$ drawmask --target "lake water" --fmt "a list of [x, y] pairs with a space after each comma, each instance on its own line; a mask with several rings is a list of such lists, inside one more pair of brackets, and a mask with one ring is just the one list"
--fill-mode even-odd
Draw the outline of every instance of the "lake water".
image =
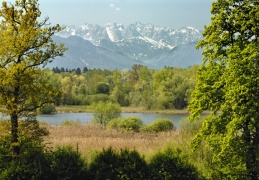
[[[81, 123], [90, 123], [93, 118], [93, 114], [91, 113], [58, 113], [60, 114], [44, 115], [39, 115], [37, 116], [37, 120], [46, 122], [51, 125], [57, 125], [61, 124], [62, 121], [69, 120], [79, 121]], [[188, 117], [188, 115], [186, 114], [169, 114], [151, 113], [122, 113], [121, 116], [124, 117], [128, 117], [133, 116], [138, 117], [143, 120], [143, 121], [145, 124], [149, 124], [155, 120], [159, 118], [166, 118], [170, 119], [177, 128], [179, 128], [179, 122], [183, 119]]]

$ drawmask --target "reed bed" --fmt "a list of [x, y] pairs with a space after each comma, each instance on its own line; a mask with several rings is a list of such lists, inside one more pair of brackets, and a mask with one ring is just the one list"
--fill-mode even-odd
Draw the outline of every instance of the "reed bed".
[[87, 161], [90, 161], [92, 156], [97, 152], [103, 149], [111, 147], [115, 150], [118, 150], [126, 148], [131, 150], [135, 150], [142, 154], [146, 159], [150, 156], [169, 144], [173, 145], [179, 143], [179, 132], [175, 131], [160, 133], [128, 132], [124, 132], [105, 128], [101, 126], [95, 125], [79, 125], [75, 125], [63, 126], [53, 126], [47, 125], [46, 127], [49, 132], [49, 136], [45, 137], [45, 142], [49, 143], [51, 147], [64, 146], [70, 145], [71, 146], [78, 150]]

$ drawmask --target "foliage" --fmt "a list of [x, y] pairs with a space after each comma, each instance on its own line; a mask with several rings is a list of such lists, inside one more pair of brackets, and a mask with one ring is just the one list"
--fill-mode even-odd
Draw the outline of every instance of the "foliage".
[[144, 131], [154, 132], [158, 133], [159, 132], [171, 131], [176, 129], [174, 125], [171, 120], [167, 119], [160, 119], [162, 118], [154, 120], [151, 124], [147, 125], [144, 129]]
[[93, 121], [102, 125], [106, 126], [109, 121], [116, 118], [120, 117], [121, 113], [121, 109], [119, 105], [109, 102], [101, 102], [101, 101], [92, 105], [94, 119]]
[[49, 83], [48, 79], [40, 68], [39, 65], [45, 65], [57, 56], [62, 56], [65, 50], [63, 45], [57, 45], [52, 41], [51, 36], [63, 29], [59, 25], [53, 26], [47, 26], [48, 17], [39, 22], [39, 19], [41, 14], [37, 0], [18, 0], [13, 4], [2, 1], [2, 7], [0, 11], [0, 35], [1, 39], [0, 44], [0, 103], [5, 105], [6, 114], [10, 115], [11, 121], [11, 143], [16, 145], [12, 147], [13, 155], [19, 155], [18, 136], [17, 132], [18, 124], [18, 117], [36, 109], [47, 103], [54, 102], [59, 93], [58, 89], [53, 84]]
[[202, 126], [202, 124], [204, 120], [202, 118], [196, 121], [190, 121], [187, 117], [186, 119], [182, 119], [180, 122], [180, 126], [179, 130], [183, 133], [181, 134], [193, 136], [197, 134], [201, 128]]
[[61, 126], [69, 126], [76, 125], [80, 125], [80, 121], [69, 120], [65, 120], [61, 122]]
[[198, 133], [201, 128], [204, 121], [204, 117], [196, 121], [191, 121], [187, 118], [180, 121], [180, 127], [179, 132], [181, 144], [179, 147], [187, 156], [188, 154], [188, 160], [197, 167], [197, 168], [202, 175], [211, 179], [224, 179], [224, 178], [219, 172], [215, 166], [216, 165], [212, 163], [212, 157], [214, 153], [211, 149], [211, 148], [203, 144], [197, 149], [193, 150], [191, 147], [191, 143], [194, 136]]
[[43, 137], [48, 135], [49, 134], [48, 130], [44, 127], [40, 127], [39, 123], [35, 118], [34, 116], [30, 118], [25, 120], [20, 120], [20, 122], [18, 128], [19, 141], [21, 146], [22, 146], [24, 142], [22, 142], [27, 140], [25, 139], [30, 139], [30, 141], [37, 141], [41, 142], [43, 141]]
[[202, 179], [199, 174], [195, 167], [188, 163], [185, 158], [181, 155], [181, 151], [175, 151], [169, 148], [161, 152], [159, 152], [152, 157], [150, 162], [149, 165], [149, 175], [150, 179], [158, 179], [156, 180], [163, 179], [190, 179], [188, 180]]
[[40, 109], [40, 113], [43, 114], [51, 114], [56, 112], [56, 109], [54, 104], [44, 104]]
[[0, 179], [87, 179], [87, 168], [86, 164], [78, 152], [74, 151], [71, 147], [61, 147], [54, 151], [49, 151], [44, 144], [40, 143], [41, 142], [29, 141], [32, 139], [27, 139], [25, 144], [22, 147], [20, 153], [17, 157], [13, 158], [10, 153], [9, 149], [10, 147], [8, 138], [0, 138], [0, 162], [1, 160], [0, 169]]
[[50, 167], [50, 161], [48, 157], [45, 153], [46, 153], [44, 146], [41, 141], [37, 141], [30, 137], [23, 138], [23, 144], [20, 149], [20, 154], [14, 158], [10, 151], [10, 138], [9, 134], [8, 136], [2, 136], [0, 139], [0, 179], [48, 179], [52, 177], [52, 173]]
[[108, 102], [109, 100], [109, 96], [106, 94], [96, 94], [92, 95], [89, 95], [88, 97], [91, 104], [91, 105], [95, 105], [93, 104], [97, 103], [101, 101], [104, 102]]
[[103, 82], [99, 82], [97, 85], [96, 89], [96, 93], [99, 94], [109, 94], [109, 85], [107, 83]]
[[32, 138], [28, 137], [21, 149], [19, 156], [15, 158], [11, 156], [9, 140], [10, 136], [0, 137], [0, 179], [198, 179], [199, 175], [196, 169], [188, 163], [183, 153], [178, 150], [167, 149], [158, 153], [151, 157], [151, 161], [147, 164], [143, 157], [135, 150], [122, 149], [119, 151], [115, 151], [110, 148], [109, 149], [105, 149], [101, 152], [96, 152], [94, 157], [89, 161], [89, 165], [82, 159], [78, 149], [74, 150], [71, 146], [59, 147], [54, 150], [47, 149], [47, 146], [40, 141], [36, 141]]
[[0, 136], [5, 136], [9, 134], [10, 125], [10, 121], [9, 121], [5, 119], [0, 119]]
[[97, 179], [95, 180], [102, 179], [115, 179], [113, 180], [120, 179], [145, 179], [146, 175], [147, 166], [143, 158], [135, 151], [130, 151], [126, 149], [119, 151], [121, 152], [116, 152], [110, 148], [109, 149], [105, 149], [95, 157], [91, 163], [90, 162], [89, 169], [90, 179]]
[[163, 69], [163, 70], [155, 72], [153, 76], [153, 87], [158, 97], [158, 104], [161, 108], [168, 109], [172, 108], [179, 109], [183, 109], [187, 107], [189, 96], [188, 91], [192, 90], [193, 89], [193, 85], [190, 81], [190, 79], [185, 79], [189, 76], [186, 77], [186, 76], [188, 72], [187, 70], [184, 75], [180, 74], [183, 72], [180, 69], [176, 68], [171, 68], [167, 67]]
[[239, 1], [241, 0], [218, 0], [213, 3], [211, 23], [204, 31], [204, 39], [199, 42], [198, 48], [203, 48], [203, 52], [204, 60], [198, 71], [197, 83], [189, 108], [191, 111], [191, 118], [196, 119], [205, 110], [211, 110], [210, 116], [206, 118], [201, 129], [193, 142], [196, 147], [200, 144], [205, 145], [213, 151], [212, 160], [215, 168], [224, 178], [231, 179], [259, 179], [259, 126], [258, 122], [259, 112], [259, 85], [259, 65], [258, 61], [259, 55], [258, 41], [259, 33], [258, 27], [259, 21], [258, 17], [259, 5], [257, 1], [251, 0]]
[[[79, 76], [74, 72], [65, 71], [59, 72], [51, 76], [55, 79], [58, 79], [62, 95], [56, 102], [56, 104], [69, 105], [91, 105], [94, 103], [101, 101], [111, 101], [119, 104], [122, 106], [135, 106], [144, 107], [147, 109], [168, 109], [172, 108], [177, 109], [185, 109], [190, 99], [190, 95], [194, 88], [197, 68], [197, 66], [186, 68], [178, 68], [166, 67], [161, 70], [148, 69], [146, 66], [134, 65], [131, 70], [107, 70], [93, 69], [83, 72]], [[55, 68], [54, 72], [56, 72]]]
[[140, 118], [136, 117], [122, 117], [120, 118], [112, 119], [107, 125], [108, 127], [117, 129], [122, 130], [128, 131], [139, 132], [142, 127], [143, 127], [143, 122]]
[[[19, 120], [19, 124], [17, 133], [18, 133], [19, 138], [18, 139], [18, 144], [21, 149], [23, 145], [27, 143], [28, 139], [30, 143], [31, 142], [43, 142], [43, 137], [48, 135], [49, 133], [47, 129], [43, 127], [40, 127], [39, 123], [35, 118], [34, 116], [30, 117], [29, 117], [25, 120]], [[0, 129], [2, 130], [0, 135], [10, 140], [10, 137], [9, 130], [11, 127], [11, 122], [8, 120], [1, 120], [0, 123]]]
[[51, 165], [51, 169], [53, 173], [52, 179], [68, 179], [66, 180], [73, 179], [87, 179], [87, 167], [85, 161], [81, 158], [79, 153], [76, 151], [72, 149], [73, 148], [69, 146], [67, 147], [60, 147], [55, 151], [51, 153], [51, 161], [52, 159]]

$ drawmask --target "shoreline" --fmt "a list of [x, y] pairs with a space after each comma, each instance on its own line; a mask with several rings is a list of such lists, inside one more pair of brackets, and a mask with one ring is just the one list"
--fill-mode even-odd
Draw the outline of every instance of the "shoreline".
[[[189, 114], [189, 113], [186, 109], [180, 110], [171, 109], [163, 110], [155, 109], [157, 110], [146, 110], [145, 108], [141, 107], [121, 107], [122, 114], [123, 113], [147, 113], [160, 114], [158, 113], [167, 114]], [[89, 107], [90, 106], [57, 106], [56, 109], [56, 113], [90, 113], [92, 112]]]

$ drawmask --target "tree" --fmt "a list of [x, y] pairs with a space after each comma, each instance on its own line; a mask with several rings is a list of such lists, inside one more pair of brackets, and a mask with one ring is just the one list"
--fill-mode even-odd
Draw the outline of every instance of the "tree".
[[109, 94], [110, 89], [109, 91], [109, 85], [107, 83], [103, 82], [99, 82], [96, 87], [96, 93], [99, 94]]
[[204, 39], [200, 41], [197, 47], [203, 49], [203, 62], [198, 71], [197, 84], [193, 94], [189, 107], [191, 114], [190, 119], [197, 119], [202, 112], [208, 109], [212, 112], [206, 119], [200, 131], [195, 138], [194, 143], [206, 142], [207, 144], [214, 152], [212, 159], [219, 173], [232, 179], [259, 179], [259, 79], [259, 45], [258, 41], [259, 31], [259, 2], [255, 0], [218, 0], [213, 3], [211, 14], [212, 12], [211, 24], [205, 28], [204, 35]]
[[41, 71], [40, 66], [44, 66], [49, 62], [50, 62], [57, 56], [62, 56], [66, 48], [62, 45], [56, 45], [51, 38], [53, 34], [62, 30], [62, 29], [59, 25], [51, 26], [47, 23], [48, 18], [44, 18], [42, 21], [38, 21], [41, 14], [37, 0], [16, 0], [14, 4], [3, 2], [0, 12], [1, 21], [0, 26], [0, 77], [0, 103], [5, 105], [6, 109], [5, 113], [10, 115], [11, 121], [11, 140], [12, 154], [15, 156], [19, 154], [20, 146], [17, 132], [18, 124], [18, 118], [24, 116], [45, 104], [53, 102], [55, 98], [59, 93], [52, 84], [48, 83], [48, 80], [45, 76], [43, 71]]
[[94, 121], [102, 125], [106, 126], [109, 121], [116, 118], [120, 117], [121, 113], [121, 109], [119, 105], [118, 104], [114, 104], [110, 102], [104, 102], [100, 101], [100, 102], [93, 104], [93, 111]]
[[180, 68], [169, 68], [167, 67], [162, 70], [155, 72], [153, 76], [154, 76], [153, 85], [154, 88], [157, 96], [158, 101], [164, 108], [169, 109], [169, 108], [182, 109], [186, 108], [188, 103], [188, 90], [192, 89], [190, 81], [190, 75], [189, 75], [185, 72], [187, 71]]

